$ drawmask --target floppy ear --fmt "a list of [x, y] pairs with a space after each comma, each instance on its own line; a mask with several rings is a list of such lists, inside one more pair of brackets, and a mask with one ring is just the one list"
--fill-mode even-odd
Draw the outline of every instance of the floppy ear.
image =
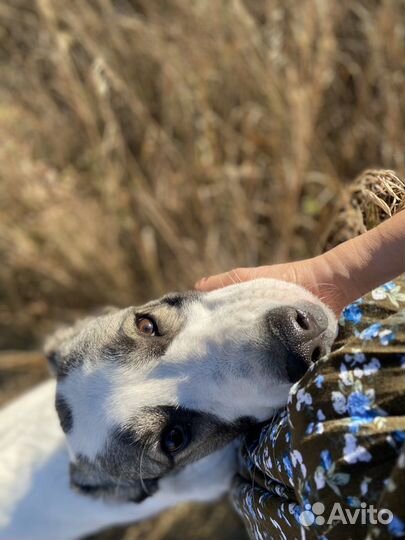
[[52, 374], [56, 377], [61, 374], [61, 370], [63, 362], [63, 344], [68, 342], [76, 333], [76, 325], [71, 326], [62, 326], [46, 339], [43, 347], [45, 356], [47, 359], [49, 368]]
[[80, 464], [70, 463], [70, 479], [71, 487], [81, 494], [95, 498], [101, 498], [108, 501], [119, 502], [129, 502], [140, 503], [157, 491], [159, 479], [130, 480], [130, 482], [116, 483], [112, 482], [110, 478], [105, 478], [101, 472], [94, 468], [83, 463]]
[[120, 309], [112, 306], [105, 307], [96, 309], [90, 316], [78, 320], [71, 325], [64, 325], [59, 328], [45, 340], [43, 349], [51, 372], [54, 376], [63, 376], [64, 372], [64, 365], [69, 354], [69, 343], [81, 330], [89, 321], [95, 318], [111, 314], [119, 310]]

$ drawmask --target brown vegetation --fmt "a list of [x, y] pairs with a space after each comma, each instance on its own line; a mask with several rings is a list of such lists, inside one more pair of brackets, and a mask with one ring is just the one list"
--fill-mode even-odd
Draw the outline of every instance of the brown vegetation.
[[213, 0], [9, 0], [0, 4], [0, 142], [0, 347], [29, 348], [56, 321], [100, 305], [139, 302], [168, 290], [190, 287], [197, 277], [226, 268], [304, 256], [315, 253], [341, 184], [364, 168], [377, 165], [404, 172], [405, 110], [405, 0], [344, 0], [340, 2], [309, 0], [232, 0], [220, 2]]

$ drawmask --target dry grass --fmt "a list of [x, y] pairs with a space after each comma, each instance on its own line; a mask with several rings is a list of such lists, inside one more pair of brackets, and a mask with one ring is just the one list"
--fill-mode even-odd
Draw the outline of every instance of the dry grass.
[[193, 0], [7, 0], [0, 3], [0, 259], [0, 347], [30, 348], [56, 319], [71, 317], [98, 304], [139, 302], [168, 290], [190, 287], [196, 277], [231, 267], [305, 256], [317, 252], [327, 217], [333, 212], [339, 185], [366, 167], [379, 166], [405, 172], [405, 0], [300, 0]]

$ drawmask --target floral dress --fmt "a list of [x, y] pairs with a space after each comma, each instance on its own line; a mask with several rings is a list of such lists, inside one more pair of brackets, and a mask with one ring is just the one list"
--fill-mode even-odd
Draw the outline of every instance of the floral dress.
[[292, 389], [287, 407], [257, 432], [249, 435], [240, 450], [240, 473], [234, 482], [231, 496], [235, 507], [245, 523], [251, 538], [256, 540], [281, 539], [331, 539], [348, 540], [398, 538], [405, 537], [405, 275], [395, 281], [380, 287], [345, 309], [340, 322], [339, 336], [330, 355], [316, 363]]

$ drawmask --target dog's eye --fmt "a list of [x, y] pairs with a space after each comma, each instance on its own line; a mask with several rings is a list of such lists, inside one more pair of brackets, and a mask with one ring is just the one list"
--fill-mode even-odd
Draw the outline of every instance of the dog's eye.
[[169, 454], [174, 454], [184, 449], [188, 444], [190, 440], [190, 436], [189, 432], [185, 430], [182, 426], [177, 425], [170, 428], [164, 432], [162, 439], [162, 447], [165, 452]]
[[157, 325], [155, 321], [150, 317], [140, 317], [136, 319], [136, 325], [139, 331], [143, 334], [147, 336], [153, 336], [157, 335], [158, 331]]

